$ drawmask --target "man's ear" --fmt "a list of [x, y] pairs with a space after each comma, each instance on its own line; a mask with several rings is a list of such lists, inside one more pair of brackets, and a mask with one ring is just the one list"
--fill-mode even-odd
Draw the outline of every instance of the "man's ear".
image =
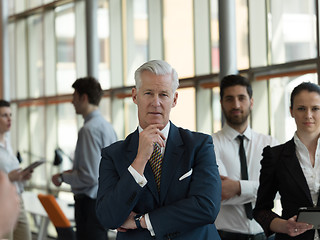
[[253, 97], [251, 97], [250, 102], [250, 110], [252, 110], [254, 101]]
[[83, 102], [89, 102], [88, 95], [84, 93], [84, 95], [83, 93], [80, 97], [80, 100]]
[[132, 88], [132, 99], [135, 104], [137, 104], [137, 89], [136, 88]]
[[175, 107], [177, 103], [178, 96], [178, 92], [175, 92], [174, 95], [172, 106], [173, 107]]

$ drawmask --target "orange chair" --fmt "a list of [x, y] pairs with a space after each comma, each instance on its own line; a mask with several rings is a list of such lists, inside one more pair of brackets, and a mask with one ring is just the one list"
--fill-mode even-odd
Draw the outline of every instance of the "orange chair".
[[68, 219], [63, 212], [57, 202], [54, 196], [49, 194], [46, 195], [42, 194], [38, 194], [38, 197], [40, 201], [45, 209], [49, 217], [56, 229], [58, 234], [58, 240], [75, 240], [75, 232], [74, 232], [69, 220]]

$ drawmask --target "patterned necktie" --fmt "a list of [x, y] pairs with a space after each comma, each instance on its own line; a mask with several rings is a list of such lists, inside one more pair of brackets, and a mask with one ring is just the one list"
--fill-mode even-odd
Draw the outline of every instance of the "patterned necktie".
[[[240, 160], [241, 166], [241, 174], [242, 180], [248, 180], [248, 176], [247, 167], [246, 157], [243, 143], [244, 139], [244, 136], [239, 135], [238, 138], [240, 142], [239, 153]], [[246, 214], [248, 219], [252, 220], [253, 218], [252, 210], [252, 206], [251, 202], [244, 204]]]
[[154, 173], [155, 181], [157, 185], [158, 193], [160, 190], [160, 180], [161, 174], [162, 156], [160, 147], [158, 144], [154, 144], [154, 149], [152, 154], [149, 160], [153, 173]]

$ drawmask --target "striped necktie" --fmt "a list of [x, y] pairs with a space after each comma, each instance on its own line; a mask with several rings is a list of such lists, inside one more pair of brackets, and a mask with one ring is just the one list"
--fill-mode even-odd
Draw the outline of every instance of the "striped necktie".
[[161, 175], [162, 157], [161, 150], [159, 145], [158, 144], [154, 144], [154, 149], [152, 154], [149, 160], [151, 166], [155, 179], [155, 181], [157, 185], [158, 193], [160, 190], [160, 179]]

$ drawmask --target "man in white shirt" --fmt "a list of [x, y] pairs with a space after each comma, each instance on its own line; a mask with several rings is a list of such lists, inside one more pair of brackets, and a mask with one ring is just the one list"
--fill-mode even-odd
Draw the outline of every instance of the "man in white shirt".
[[[248, 118], [253, 107], [252, 89], [249, 81], [245, 78], [239, 75], [230, 75], [223, 78], [220, 85], [220, 102], [226, 121], [222, 130], [212, 135], [213, 139], [219, 171], [222, 182], [222, 196], [221, 209], [215, 222], [222, 240], [261, 240], [266, 239], [262, 229], [258, 223], [252, 217], [252, 209], [255, 204], [259, 182], [260, 166], [261, 155], [264, 147], [268, 145], [276, 145], [279, 143], [274, 138], [253, 131], [248, 124]], [[245, 163], [240, 162], [240, 146], [242, 140], [243, 142]], [[244, 165], [247, 173], [244, 173], [241, 169]], [[240, 140], [239, 135], [244, 139]]]

